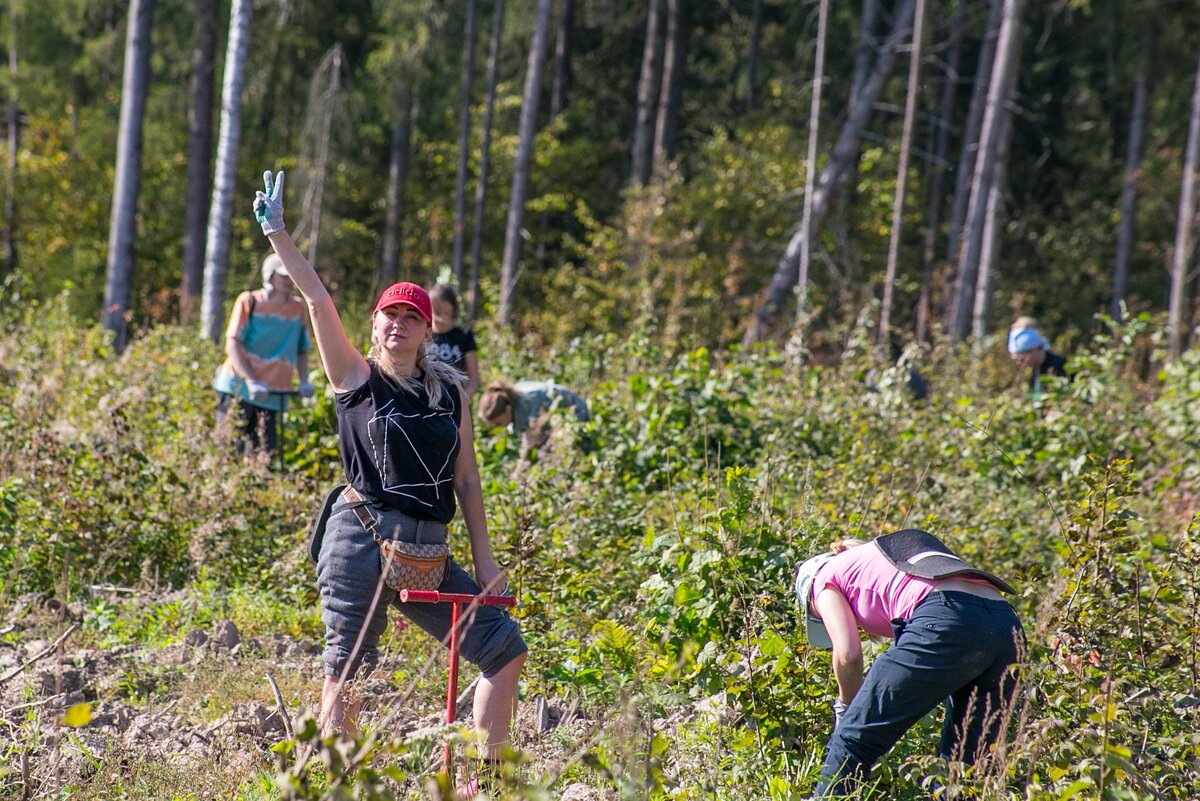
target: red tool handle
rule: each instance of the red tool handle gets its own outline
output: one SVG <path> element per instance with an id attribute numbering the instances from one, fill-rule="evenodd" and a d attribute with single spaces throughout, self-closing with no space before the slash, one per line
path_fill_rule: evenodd
<path id="1" fill-rule="evenodd" d="M 401 602 L 447 603 L 451 602 L 464 603 L 475 603 L 486 606 L 495 606 L 514 607 L 517 603 L 515 596 L 507 595 L 474 595 L 463 593 L 444 593 L 437 591 L 427 591 L 407 589 L 402 589 L 399 594 Z"/>
<path id="2" fill-rule="evenodd" d="M 471 605 L 515 607 L 516 597 L 509 595 L 475 595 L 463 593 L 444 593 L 437 591 L 429 591 L 402 589 L 399 593 L 400 602 L 451 603 L 451 623 L 449 635 L 449 664 L 445 722 L 449 724 L 455 722 L 458 678 L 458 667 L 460 642 L 459 619 L 462 609 L 461 604 Z M 449 740 L 444 744 L 443 761 L 443 768 L 448 775 L 452 775 L 452 750 Z"/>

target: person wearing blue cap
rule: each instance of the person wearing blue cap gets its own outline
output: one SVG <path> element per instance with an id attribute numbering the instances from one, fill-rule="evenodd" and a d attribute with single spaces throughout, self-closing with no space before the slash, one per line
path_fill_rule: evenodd
<path id="1" fill-rule="evenodd" d="M 989 752 L 1009 716 L 1017 682 L 1014 668 L 1024 649 L 1023 629 L 1012 607 L 1000 595 L 1014 588 L 990 573 L 971 567 L 929 532 L 907 528 L 869 541 L 844 540 L 800 565 L 793 585 L 802 606 L 808 642 L 814 647 L 832 649 L 832 665 L 838 689 L 833 708 L 835 723 L 813 798 L 823 799 L 847 794 L 914 724 L 943 702 L 947 706 L 938 756 L 970 763 Z M 859 628 L 874 637 L 894 637 L 894 643 L 876 659 L 864 677 Z"/>
<path id="2" fill-rule="evenodd" d="M 1010 328 L 1008 339 L 1008 349 L 1011 357 L 1018 366 L 1030 369 L 1029 389 L 1036 395 L 1041 391 L 1041 375 L 1049 374 L 1070 379 L 1070 375 L 1065 368 L 1067 358 L 1052 352 L 1048 340 L 1036 329 L 1036 321 L 1029 317 L 1019 317 Z"/>

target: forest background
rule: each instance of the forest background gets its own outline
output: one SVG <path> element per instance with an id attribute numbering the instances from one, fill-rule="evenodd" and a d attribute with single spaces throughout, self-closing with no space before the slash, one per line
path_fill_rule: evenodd
<path id="1" fill-rule="evenodd" d="M 590 396 L 595 417 L 531 461 L 500 431 L 477 443 L 498 550 L 526 604 L 518 612 L 532 649 L 512 797 L 799 798 L 810 788 L 829 723 L 829 659 L 804 647 L 786 591 L 795 562 L 839 536 L 920 524 L 1024 588 L 1016 604 L 1031 633 L 1029 684 L 1002 761 L 965 775 L 928 760 L 935 723 L 925 721 L 874 776 L 886 798 L 927 798 L 933 775 L 969 798 L 1192 798 L 1200 772 L 1200 554 L 1196 551 L 1200 352 L 1194 345 L 1194 179 L 1200 146 L 1196 3 L 1052 1 L 799 3 L 570 0 L 532 3 L 12 0 L 3 19 L 5 128 L 0 443 L 0 565 L 10 618 L 0 636 L 5 740 L 0 789 L 16 797 L 154 798 L 420 796 L 435 749 L 419 718 L 436 713 L 442 668 L 411 633 L 389 638 L 390 686 L 406 703 L 380 704 L 358 761 L 303 731 L 243 731 L 246 704 L 277 705 L 261 673 L 282 670 L 280 705 L 294 712 L 314 702 L 318 661 L 282 662 L 265 638 L 319 639 L 311 571 L 300 558 L 307 515 L 339 470 L 328 395 L 287 415 L 283 471 L 238 463 L 212 431 L 211 380 L 229 302 L 256 284 L 266 246 L 248 208 L 265 168 L 288 171 L 288 222 L 345 309 L 365 308 L 381 284 L 457 276 L 483 347 L 484 377 L 551 377 Z M 1077 376 L 1034 408 L 1001 338 L 1016 314 L 1033 314 Z M 231 657 L 197 635 L 227 620 L 257 642 Z M 911 365 L 930 378 L 931 400 L 914 405 L 904 389 Z M 398 726 L 392 707 L 416 711 Z"/>

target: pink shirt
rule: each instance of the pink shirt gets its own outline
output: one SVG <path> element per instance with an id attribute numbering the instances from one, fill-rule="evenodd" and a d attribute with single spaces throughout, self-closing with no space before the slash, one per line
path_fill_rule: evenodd
<path id="1" fill-rule="evenodd" d="M 849 549 L 833 556 L 816 572 L 813 584 L 813 599 L 827 587 L 833 587 L 847 599 L 859 626 L 870 635 L 888 637 L 892 636 L 891 619 L 911 617 L 914 609 L 934 588 L 937 582 L 907 574 L 897 569 L 874 544 L 869 542 Z"/>

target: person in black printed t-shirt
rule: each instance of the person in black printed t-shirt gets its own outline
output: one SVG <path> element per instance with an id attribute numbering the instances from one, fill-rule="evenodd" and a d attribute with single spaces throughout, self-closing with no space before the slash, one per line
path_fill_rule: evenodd
<path id="1" fill-rule="evenodd" d="M 266 192 L 256 192 L 255 216 L 307 303 L 324 371 L 335 391 L 340 453 L 349 486 L 333 505 L 318 554 L 317 579 L 326 629 L 325 678 L 320 709 L 323 731 L 356 733 L 361 701 L 343 693 L 343 683 L 353 677 L 360 664 L 369 666 L 377 660 L 379 638 L 386 628 L 389 604 L 436 638 L 445 638 L 451 625 L 449 604 L 398 603 L 397 593 L 380 582 L 379 548 L 356 512 L 368 510 L 380 530 L 406 540 L 414 532 L 426 543 L 443 536 L 459 504 L 471 543 L 474 579 L 451 559 L 439 591 L 457 593 L 502 592 L 507 585 L 490 548 L 468 400 L 457 371 L 428 353 L 433 312 L 427 291 L 413 283 L 397 283 L 384 290 L 371 313 L 371 351 L 366 359 L 347 337 L 330 294 L 283 226 L 282 174 L 265 173 Z M 527 649 L 515 621 L 497 606 L 481 606 L 472 611 L 473 622 L 461 635 L 461 654 L 480 669 L 482 675 L 474 696 L 474 723 L 484 745 L 484 761 L 493 763 L 506 742 Z"/>
<path id="2" fill-rule="evenodd" d="M 477 345 L 473 332 L 457 324 L 459 311 L 459 300 L 456 292 L 449 284 L 438 283 L 429 292 L 433 310 L 432 339 L 437 355 L 441 360 L 450 364 L 467 376 L 466 389 L 468 397 L 472 397 L 480 385 L 480 372 Z"/>

